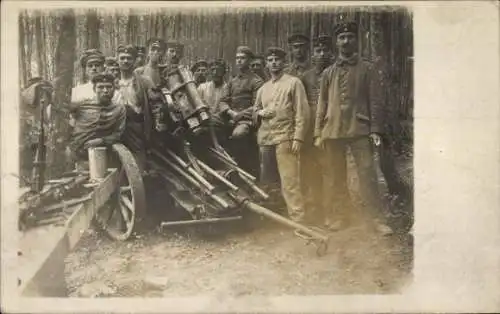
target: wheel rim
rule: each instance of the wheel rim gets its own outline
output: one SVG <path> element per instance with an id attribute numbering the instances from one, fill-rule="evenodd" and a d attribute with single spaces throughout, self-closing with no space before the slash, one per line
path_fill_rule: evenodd
<path id="1" fill-rule="evenodd" d="M 112 164 L 116 165 L 118 176 L 117 187 L 109 201 L 100 211 L 100 223 L 103 230 L 113 239 L 121 241 L 127 240 L 135 231 L 138 223 L 142 217 L 142 214 L 145 208 L 145 199 L 144 186 L 141 174 L 134 157 L 122 144 L 115 144 L 110 152 L 110 160 Z"/>

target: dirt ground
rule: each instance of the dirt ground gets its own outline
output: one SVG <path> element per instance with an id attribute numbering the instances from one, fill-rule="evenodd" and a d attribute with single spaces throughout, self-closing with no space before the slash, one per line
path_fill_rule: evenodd
<path id="1" fill-rule="evenodd" d="M 254 217 L 250 224 L 218 225 L 214 228 L 201 227 L 162 232 L 158 229 L 140 233 L 136 238 L 126 242 L 114 242 L 93 231 L 86 234 L 76 249 L 66 260 L 66 280 L 70 297 L 160 297 L 214 295 L 232 296 L 249 295 L 283 295 L 287 294 L 304 295 L 333 294 L 387 294 L 398 293 L 402 287 L 410 283 L 413 260 L 413 239 L 412 235 L 383 237 L 375 233 L 367 224 L 359 212 L 351 228 L 338 232 L 332 233 L 327 254 L 322 257 L 316 256 L 314 246 L 295 236 L 293 232 L 272 222 Z"/>

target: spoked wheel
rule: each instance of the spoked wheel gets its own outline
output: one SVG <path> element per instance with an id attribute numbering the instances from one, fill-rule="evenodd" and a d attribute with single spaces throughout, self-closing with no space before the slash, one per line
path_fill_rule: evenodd
<path id="1" fill-rule="evenodd" d="M 143 179 L 140 170 L 132 153 L 123 144 L 114 144 L 109 153 L 109 160 L 112 167 L 117 168 L 118 174 L 118 179 L 116 189 L 108 203 L 98 212 L 98 221 L 102 229 L 110 238 L 120 241 L 125 241 L 136 231 L 136 227 L 143 217 L 146 206 L 146 200 Z"/>

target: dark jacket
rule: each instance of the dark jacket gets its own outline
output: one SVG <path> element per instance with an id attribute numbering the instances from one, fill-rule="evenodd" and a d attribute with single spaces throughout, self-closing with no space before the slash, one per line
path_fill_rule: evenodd
<path id="1" fill-rule="evenodd" d="M 315 121 L 314 136 L 326 139 L 347 138 L 366 135 L 373 133 L 382 133 L 384 120 L 383 96 L 384 90 L 380 73 L 370 61 L 364 60 L 357 57 L 347 61 L 338 60 L 324 71 L 321 80 Z"/>

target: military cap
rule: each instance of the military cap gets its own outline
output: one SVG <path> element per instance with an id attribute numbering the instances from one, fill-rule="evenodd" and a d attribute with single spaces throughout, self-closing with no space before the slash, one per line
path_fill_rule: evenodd
<path id="1" fill-rule="evenodd" d="M 105 65 L 108 66 L 117 66 L 118 64 L 117 59 L 114 57 L 106 57 L 105 61 Z"/>
<path id="2" fill-rule="evenodd" d="M 285 50 L 279 47 L 270 47 L 267 49 L 266 56 L 267 57 L 272 56 L 276 56 L 281 58 L 285 60 L 286 54 Z"/>
<path id="3" fill-rule="evenodd" d="M 358 28 L 357 23 L 353 22 L 342 22 L 344 23 L 339 23 L 335 28 L 335 34 L 336 36 L 340 34 L 341 33 L 351 32 L 357 34 L 358 30 Z"/>
<path id="4" fill-rule="evenodd" d="M 236 53 L 241 53 L 245 54 L 251 58 L 253 58 L 254 55 L 251 49 L 247 46 L 238 46 L 236 50 Z"/>
<path id="5" fill-rule="evenodd" d="M 135 49 L 136 47 L 137 54 L 146 54 L 146 47 L 142 46 L 136 46 Z"/>
<path id="6" fill-rule="evenodd" d="M 289 45 L 300 44 L 308 44 L 310 41 L 309 37 L 299 33 L 295 33 L 288 37 L 288 43 Z"/>
<path id="7" fill-rule="evenodd" d="M 93 75 L 92 82 L 93 84 L 102 83 L 114 83 L 115 81 L 115 77 L 111 74 L 104 72 L 100 73 L 99 73 L 94 76 Z"/>
<path id="8" fill-rule="evenodd" d="M 209 63 L 209 67 L 217 67 L 215 66 L 226 68 L 227 66 L 227 64 L 225 60 L 221 59 L 216 59 L 214 60 Z"/>
<path id="9" fill-rule="evenodd" d="M 166 45 L 164 40 L 160 38 L 153 37 L 148 40 L 147 45 L 148 49 L 153 45 L 154 45 L 158 46 L 161 50 L 165 50 Z"/>
<path id="10" fill-rule="evenodd" d="M 102 64 L 104 64 L 105 58 L 103 54 L 100 50 L 96 49 L 90 49 L 85 51 L 84 52 L 80 59 L 80 64 L 84 69 L 86 66 L 89 60 L 95 60 Z"/>
<path id="11" fill-rule="evenodd" d="M 123 53 L 131 54 L 134 58 L 137 56 L 137 51 L 135 47 L 131 45 L 120 45 L 117 50 L 117 52 L 118 54 Z"/>
<path id="12" fill-rule="evenodd" d="M 253 60 L 260 60 L 265 61 L 265 57 L 264 56 L 259 54 L 260 55 L 255 55 L 253 58 Z"/>
<path id="13" fill-rule="evenodd" d="M 326 46 L 331 47 L 332 45 L 333 40 L 332 36 L 325 34 L 320 34 L 319 36 L 314 39 L 314 44 L 313 42 L 314 47 L 322 46 Z"/>
<path id="14" fill-rule="evenodd" d="M 184 47 L 185 46 L 181 43 L 177 41 L 169 41 L 165 43 L 165 47 L 168 49 L 169 48 L 173 48 L 178 50 L 179 51 L 183 51 Z"/>
<path id="15" fill-rule="evenodd" d="M 205 60 L 198 60 L 198 61 L 194 63 L 190 70 L 192 71 L 190 72 L 194 72 L 201 66 L 208 67 L 208 62 Z"/>

